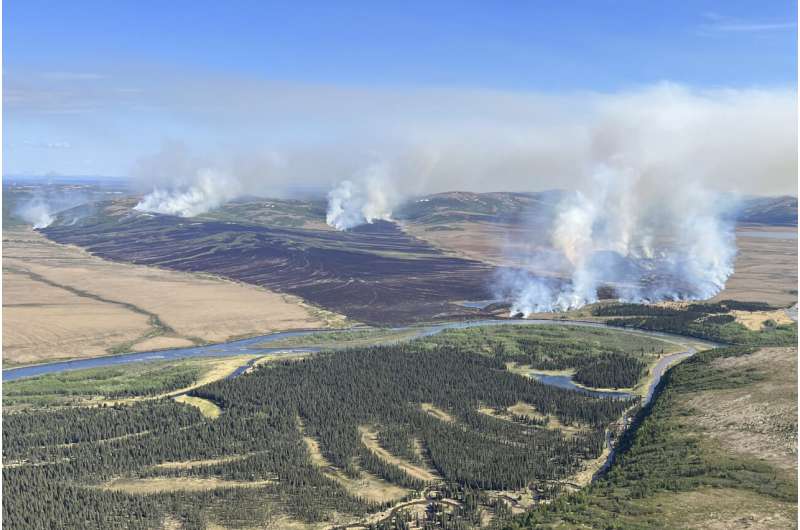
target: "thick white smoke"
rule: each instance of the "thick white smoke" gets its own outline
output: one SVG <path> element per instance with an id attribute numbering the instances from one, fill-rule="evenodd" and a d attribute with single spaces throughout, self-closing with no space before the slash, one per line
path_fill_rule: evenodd
<path id="1" fill-rule="evenodd" d="M 40 229 L 48 227 L 55 220 L 54 213 L 49 203 L 44 199 L 37 197 L 17 208 L 15 214 L 26 222 L 32 225 L 34 229 Z"/>
<path id="2" fill-rule="evenodd" d="M 386 166 L 382 164 L 373 166 L 352 180 L 344 180 L 328 193 L 328 205 L 326 219 L 327 224 L 339 230 L 348 230 L 360 225 L 372 222 L 376 220 L 391 220 L 392 209 L 399 197 L 392 190 Z"/>
<path id="3" fill-rule="evenodd" d="M 734 179 L 755 183 L 768 180 L 796 178 L 796 128 L 779 110 L 790 106 L 794 98 L 751 92 L 694 93 L 672 85 L 664 85 L 651 90 L 598 101 L 593 123 L 588 124 L 583 178 L 558 206 L 549 230 L 552 249 L 561 257 L 563 281 L 540 279 L 525 270 L 500 275 L 496 290 L 512 302 L 512 311 L 527 314 L 541 311 L 566 310 L 596 301 L 599 287 L 610 286 L 619 298 L 630 301 L 684 300 L 707 299 L 719 293 L 732 273 L 736 252 L 732 211 L 736 207 L 719 192 L 732 191 Z M 537 254 L 522 261 L 535 264 Z"/>
<path id="4" fill-rule="evenodd" d="M 551 243 L 554 250 L 564 257 L 568 279 L 564 281 L 536 277 L 525 271 L 506 272 L 499 277 L 498 291 L 512 302 L 512 314 L 521 313 L 526 316 L 532 313 L 570 310 L 597 301 L 599 287 L 613 287 L 617 297 L 625 301 L 693 300 L 711 298 L 722 290 L 731 274 L 736 253 L 734 227 L 727 205 L 721 202 L 718 196 L 703 189 L 697 182 L 676 178 L 671 181 L 659 181 L 648 175 L 620 165 L 601 166 L 593 172 L 585 188 L 563 199 L 552 222 Z"/>
<path id="5" fill-rule="evenodd" d="M 188 217 L 192 217 L 214 209 L 235 198 L 241 193 L 239 181 L 221 172 L 210 169 L 200 169 L 189 184 L 168 189 L 156 188 L 145 196 L 133 209 L 141 211 Z"/>

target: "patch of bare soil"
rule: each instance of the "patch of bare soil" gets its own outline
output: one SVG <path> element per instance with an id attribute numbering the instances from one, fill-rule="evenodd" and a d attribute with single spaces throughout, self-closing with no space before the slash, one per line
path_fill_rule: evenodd
<path id="1" fill-rule="evenodd" d="M 697 394 L 686 400 L 686 404 L 691 407 L 699 425 L 724 448 L 733 452 L 746 454 L 760 458 L 793 475 L 797 472 L 797 350 L 793 348 L 764 348 L 750 355 L 720 359 L 714 362 L 714 366 L 733 373 L 754 372 L 765 376 L 763 380 L 739 388 L 707 391 Z"/>

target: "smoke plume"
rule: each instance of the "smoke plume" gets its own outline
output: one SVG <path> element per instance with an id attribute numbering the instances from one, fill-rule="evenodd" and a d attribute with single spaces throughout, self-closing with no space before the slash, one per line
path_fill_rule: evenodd
<path id="1" fill-rule="evenodd" d="M 390 220 L 393 206 L 398 196 L 391 190 L 387 167 L 383 165 L 374 165 L 353 180 L 344 180 L 328 193 L 328 205 L 326 219 L 327 224 L 341 231 L 347 230 L 366 223 L 371 223 L 375 220 Z"/>
<path id="2" fill-rule="evenodd" d="M 46 228 L 57 221 L 62 224 L 74 224 L 86 214 L 95 196 L 103 195 L 103 191 L 97 191 L 90 193 L 83 190 L 69 189 L 55 189 L 47 185 L 34 195 L 21 200 L 11 207 L 12 214 L 29 224 L 36 230 Z M 75 208 L 80 205 L 86 206 L 79 211 Z"/>
<path id="3" fill-rule="evenodd" d="M 18 207 L 15 212 L 15 215 L 33 226 L 34 229 L 40 229 L 45 228 L 51 224 L 55 219 L 53 210 L 46 200 L 40 197 L 36 197 Z"/>
<path id="4" fill-rule="evenodd" d="M 216 208 L 237 197 L 241 193 L 238 181 L 223 173 L 210 169 L 200 169 L 189 185 L 180 185 L 171 189 L 156 188 L 146 195 L 133 209 L 141 211 L 188 217 L 192 217 Z"/>
<path id="5" fill-rule="evenodd" d="M 505 271 L 498 276 L 497 294 L 512 302 L 512 314 L 521 313 L 526 316 L 532 313 L 570 310 L 598 301 L 598 288 L 609 286 L 620 300 L 633 302 L 708 299 L 719 293 L 732 273 L 736 253 L 732 204 L 694 184 L 683 182 L 684 188 L 668 189 L 629 169 L 600 167 L 591 175 L 589 193 L 582 191 L 567 195 L 559 205 L 551 226 L 551 246 L 563 259 L 567 280 L 538 277 L 524 270 Z"/>

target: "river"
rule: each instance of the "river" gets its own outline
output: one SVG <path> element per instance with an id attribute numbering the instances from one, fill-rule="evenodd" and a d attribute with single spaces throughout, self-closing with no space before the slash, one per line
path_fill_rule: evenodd
<path id="1" fill-rule="evenodd" d="M 200 357 L 232 356 L 246 354 L 262 356 L 277 353 L 317 352 L 319 348 L 301 345 L 292 347 L 272 348 L 264 345 L 291 337 L 300 337 L 323 332 L 337 333 L 345 330 L 312 330 L 280 332 L 218 344 L 133 353 L 39 364 L 3 370 L 1 381 L 5 382 L 52 373 L 101 367 L 122 365 L 130 363 Z M 568 325 L 609 329 L 627 333 L 640 334 L 670 340 L 686 346 L 686 351 L 664 357 L 656 368 L 658 372 L 648 396 L 650 396 L 666 366 L 681 355 L 686 356 L 691 355 L 695 351 L 688 343 L 686 337 L 661 333 L 616 328 L 612 328 L 596 322 L 561 320 L 534 320 L 483 319 L 481 320 L 449 322 L 427 325 L 392 328 L 392 331 L 418 330 L 419 331 L 403 340 L 407 340 L 434 335 L 448 329 L 462 329 L 480 326 L 507 325 Z M 561 377 L 556 385 L 577 390 L 582 390 Z M 232 375 L 237 376 L 244 372 L 249 365 L 245 364 Z M 702 342 L 691 339 L 691 342 Z M 708 342 L 709 347 L 715 346 Z"/>

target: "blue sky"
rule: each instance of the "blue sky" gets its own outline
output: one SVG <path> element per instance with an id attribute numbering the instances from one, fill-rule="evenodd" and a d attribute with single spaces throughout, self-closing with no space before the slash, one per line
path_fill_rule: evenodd
<path id="1" fill-rule="evenodd" d="M 271 110 L 261 118 L 281 126 L 281 142 L 336 134 L 338 120 L 359 128 L 358 115 L 344 120 L 328 109 L 312 117 L 280 108 L 281 86 L 294 94 L 308 89 L 308 104 L 293 102 L 296 107 L 312 106 L 339 90 L 354 92 L 424 90 L 464 93 L 529 94 L 619 93 L 666 81 L 699 90 L 796 87 L 796 3 L 791 1 L 672 1 L 380 2 L 112 1 L 70 1 L 6 0 L 3 5 L 5 174 L 51 172 L 126 175 L 139 158 L 155 151 L 165 142 L 180 142 L 200 151 L 212 145 L 279 142 L 243 116 L 247 108 L 230 111 L 225 105 L 262 106 L 253 93 L 269 93 Z"/>

